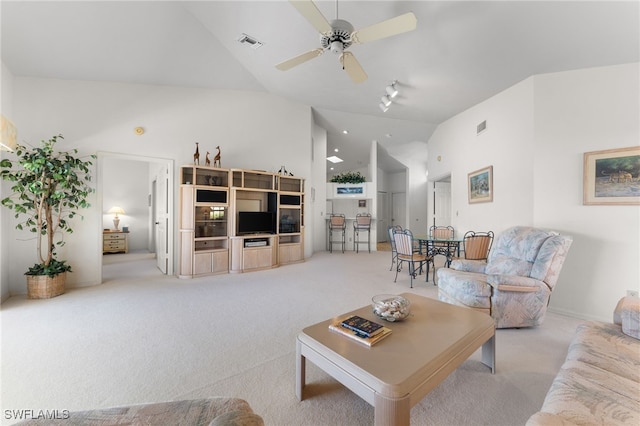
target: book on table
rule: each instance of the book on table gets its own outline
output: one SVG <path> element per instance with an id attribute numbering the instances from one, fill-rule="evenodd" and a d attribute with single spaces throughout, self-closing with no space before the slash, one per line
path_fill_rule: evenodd
<path id="1" fill-rule="evenodd" d="M 370 337 L 367 337 L 354 330 L 347 328 L 342 325 L 342 320 L 333 323 L 329 325 L 329 330 L 347 337 L 355 341 L 370 347 L 371 346 L 390 335 L 392 330 L 386 327 L 382 326 L 379 332 L 374 335 Z"/>
<path id="2" fill-rule="evenodd" d="M 341 326 L 349 329 L 355 331 L 363 337 L 372 337 L 381 332 L 382 332 L 384 327 L 380 324 L 366 319 L 356 315 L 355 315 L 341 321 Z"/>

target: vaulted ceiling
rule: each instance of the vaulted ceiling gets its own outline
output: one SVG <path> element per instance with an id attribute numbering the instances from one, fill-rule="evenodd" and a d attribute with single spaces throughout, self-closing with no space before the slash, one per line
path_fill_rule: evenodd
<path id="1" fill-rule="evenodd" d="M 329 52 L 287 71 L 276 70 L 275 64 L 320 46 L 318 31 L 287 1 L 1 1 L 2 61 L 15 76 L 123 82 L 268 92 L 311 106 L 317 123 L 327 129 L 329 156 L 336 147 L 345 162 L 337 165 L 336 172 L 366 166 L 371 141 L 379 141 L 383 169 L 394 171 L 402 167 L 398 160 L 417 153 L 426 157 L 426 142 L 439 123 L 532 75 L 633 62 L 640 60 L 640 6 L 636 1 L 316 1 L 317 8 L 329 21 L 337 17 L 350 21 L 356 30 L 411 11 L 417 16 L 417 30 L 349 47 L 369 77 L 365 82 L 354 84 L 342 68 L 337 56 Z M 386 113 L 378 107 L 386 86 L 397 79 L 400 93 Z M 238 41 L 244 33 L 264 44 L 258 49 Z"/>

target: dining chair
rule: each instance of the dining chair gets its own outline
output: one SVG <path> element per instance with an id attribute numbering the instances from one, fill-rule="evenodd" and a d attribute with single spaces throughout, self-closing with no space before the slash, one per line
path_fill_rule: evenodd
<path id="1" fill-rule="evenodd" d="M 464 258 L 468 260 L 482 260 L 486 261 L 488 257 L 494 237 L 493 231 L 483 232 L 467 231 L 463 238 L 463 248 Z"/>
<path id="2" fill-rule="evenodd" d="M 371 214 L 366 213 L 360 213 L 356 215 L 356 218 L 353 224 L 354 230 L 354 250 L 358 253 L 360 244 L 365 242 L 360 240 L 360 232 L 367 232 L 367 239 L 366 241 L 368 247 L 368 251 L 371 252 L 371 246 L 370 242 L 371 232 L 371 220 L 372 222 Z"/>
<path id="3" fill-rule="evenodd" d="M 342 254 L 345 250 L 345 241 L 346 219 L 344 214 L 331 214 L 329 222 L 329 247 L 331 254 L 333 250 L 333 244 L 337 243 L 342 245 Z M 334 240 L 334 233 L 338 236 L 339 240 Z"/>
<path id="4" fill-rule="evenodd" d="M 431 241 L 430 246 L 430 254 L 434 256 L 439 254 L 447 257 L 446 266 L 450 266 L 451 260 L 455 253 L 457 245 L 446 242 Z M 430 239 L 439 240 L 450 240 L 454 238 L 454 228 L 451 226 L 440 226 L 432 225 L 429 230 L 429 235 Z"/>
<path id="5" fill-rule="evenodd" d="M 429 265 L 429 256 L 425 253 L 415 252 L 413 248 L 413 233 L 408 229 L 393 232 L 397 254 L 397 260 L 396 273 L 394 281 L 395 283 L 397 281 L 397 277 L 403 263 L 407 263 L 409 267 L 410 287 L 413 288 L 413 280 L 426 263 L 427 266 L 426 281 L 428 281 Z"/>
<path id="6" fill-rule="evenodd" d="M 395 244 L 394 233 L 397 231 L 402 231 L 402 227 L 399 225 L 395 225 L 393 226 L 389 226 L 388 228 L 388 232 L 391 249 L 391 261 L 390 272 L 393 268 L 393 266 L 397 261 L 397 252 Z"/>

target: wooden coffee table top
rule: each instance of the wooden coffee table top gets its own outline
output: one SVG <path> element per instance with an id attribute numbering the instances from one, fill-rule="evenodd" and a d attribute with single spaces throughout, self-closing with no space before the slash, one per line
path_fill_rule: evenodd
<path id="1" fill-rule="evenodd" d="M 392 323 L 380 320 L 373 313 L 370 305 L 305 328 L 298 337 L 301 342 L 341 368 L 358 381 L 368 386 L 375 392 L 390 398 L 404 397 L 415 389 L 422 387 L 425 392 L 425 382 L 432 382 L 434 387 L 474 351 L 495 334 L 494 320 L 486 314 L 410 293 L 403 293 L 411 303 L 411 315 L 403 321 Z M 393 333 L 370 348 L 328 329 L 329 324 L 352 315 L 357 315 L 382 324 L 391 329 Z"/>

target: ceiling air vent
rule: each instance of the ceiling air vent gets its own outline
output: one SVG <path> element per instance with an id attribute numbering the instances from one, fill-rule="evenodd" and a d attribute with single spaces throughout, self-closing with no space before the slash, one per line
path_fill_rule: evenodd
<path id="1" fill-rule="evenodd" d="M 483 121 L 477 125 L 477 135 L 478 135 L 484 131 L 485 131 L 487 127 L 487 123 L 486 121 L 487 120 Z"/>
<path id="2" fill-rule="evenodd" d="M 263 43 L 252 37 L 244 33 L 242 33 L 242 34 L 238 39 L 239 43 L 246 44 L 250 46 L 255 50 L 263 46 Z"/>

